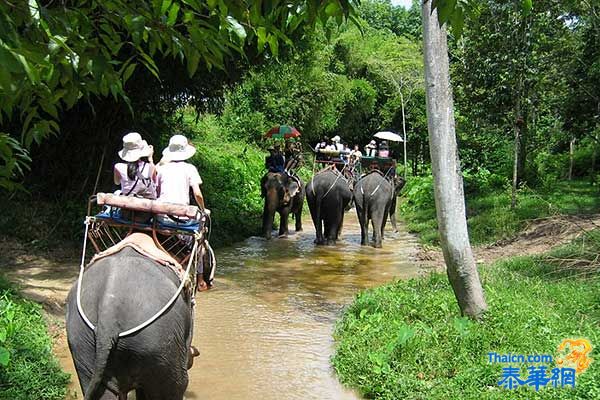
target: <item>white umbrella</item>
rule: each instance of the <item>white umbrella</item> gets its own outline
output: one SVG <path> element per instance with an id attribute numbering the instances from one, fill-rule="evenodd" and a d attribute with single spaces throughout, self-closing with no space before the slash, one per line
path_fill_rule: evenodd
<path id="1" fill-rule="evenodd" d="M 375 134 L 374 137 L 384 140 L 392 141 L 397 142 L 403 142 L 403 138 L 399 135 L 395 133 L 388 131 L 383 131 Z"/>

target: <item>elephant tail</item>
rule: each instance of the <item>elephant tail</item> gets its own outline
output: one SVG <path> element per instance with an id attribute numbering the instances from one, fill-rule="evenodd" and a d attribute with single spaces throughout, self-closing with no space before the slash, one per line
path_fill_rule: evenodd
<path id="1" fill-rule="evenodd" d="M 105 389 L 103 383 L 111 351 L 116 347 L 119 336 L 118 330 L 105 327 L 100 322 L 96 328 L 96 349 L 94 371 L 85 394 L 85 400 L 99 400 L 104 393 Z"/>

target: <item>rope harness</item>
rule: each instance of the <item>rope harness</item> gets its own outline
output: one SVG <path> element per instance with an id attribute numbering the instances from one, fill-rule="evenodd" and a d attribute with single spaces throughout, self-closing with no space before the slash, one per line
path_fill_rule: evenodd
<path id="1" fill-rule="evenodd" d="M 385 175 L 381 173 L 382 172 L 378 170 L 374 170 L 368 173 L 361 177 L 357 183 L 361 183 L 360 188 L 361 194 L 365 194 L 363 189 L 362 180 L 364 178 L 370 174 L 373 173 L 377 173 L 381 175 L 387 182 L 388 178 L 388 175 L 391 169 L 387 171 Z M 370 197 L 374 195 L 379 189 L 381 186 L 383 182 L 380 182 L 369 196 Z M 394 194 L 392 189 L 392 191 L 392 198 Z"/>
<path id="2" fill-rule="evenodd" d="M 339 179 L 341 177 L 344 181 L 348 182 L 346 178 L 343 176 L 343 172 L 346 168 L 346 164 L 342 169 L 342 171 L 338 171 L 333 166 L 325 169 L 316 173 L 311 179 L 311 184 L 313 195 L 316 196 L 316 192 L 314 186 L 314 178 L 318 175 L 325 172 L 329 171 L 333 172 L 337 174 L 336 178 L 332 184 L 328 189 L 324 195 L 323 194 L 322 199 L 326 197 L 328 194 L 333 188 Z"/>
<path id="3" fill-rule="evenodd" d="M 124 337 L 130 335 L 139 331 L 152 323 L 157 319 L 177 300 L 187 281 L 198 247 L 198 242 L 196 239 L 190 255 L 187 267 L 178 289 L 168 302 L 158 311 L 148 319 L 140 324 L 126 331 L 119 333 L 118 337 Z M 90 221 L 89 217 L 86 217 L 85 224 L 85 232 L 82 255 L 79 275 L 77 283 L 77 294 L 76 298 L 78 311 L 86 324 L 89 328 L 95 331 L 96 328 L 86 315 L 81 304 L 81 295 L 83 275 L 85 270 L 85 258 L 89 227 Z M 212 253 L 211 258 L 215 257 L 212 251 L 212 248 L 209 247 L 209 251 Z"/>

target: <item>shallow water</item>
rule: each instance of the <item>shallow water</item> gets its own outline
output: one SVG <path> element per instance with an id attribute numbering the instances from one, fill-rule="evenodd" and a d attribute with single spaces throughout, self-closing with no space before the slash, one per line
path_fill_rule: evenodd
<path id="1" fill-rule="evenodd" d="M 349 303 L 359 290 L 388 282 L 396 278 L 410 278 L 421 272 L 416 264 L 410 260 L 416 245 L 415 238 L 403 231 L 396 234 L 387 231 L 383 249 L 360 246 L 360 231 L 354 210 L 347 213 L 342 239 L 335 247 L 318 247 L 313 244 L 314 230 L 310 219 L 304 221 L 305 232 L 291 235 L 287 238 L 268 241 L 255 237 L 217 252 L 218 268 L 215 289 L 197 296 L 197 305 L 194 342 L 201 352 L 190 372 L 190 383 L 186 399 L 356 399 L 356 395 L 343 387 L 335 378 L 329 361 L 333 351 L 332 333 L 335 321 L 340 315 L 343 307 Z"/>
<path id="2" fill-rule="evenodd" d="M 337 380 L 330 365 L 330 358 L 333 353 L 333 328 L 345 305 L 349 304 L 358 291 L 397 279 L 404 279 L 416 276 L 422 272 L 411 258 L 415 253 L 417 240 L 400 226 L 400 233 L 392 233 L 388 227 L 382 250 L 360 245 L 360 230 L 355 211 L 346 213 L 342 238 L 335 247 L 314 246 L 314 230 L 310 217 L 304 220 L 304 232 L 292 234 L 287 238 L 268 241 L 256 236 L 217 252 L 218 267 L 215 288 L 197 295 L 194 342 L 201 352 L 190 372 L 190 382 L 185 399 L 222 400 L 321 399 L 334 400 L 357 399 L 356 394 L 342 386 Z M 73 376 L 68 399 L 82 398 L 68 348 L 63 340 L 63 346 L 55 349 L 63 368 Z"/>

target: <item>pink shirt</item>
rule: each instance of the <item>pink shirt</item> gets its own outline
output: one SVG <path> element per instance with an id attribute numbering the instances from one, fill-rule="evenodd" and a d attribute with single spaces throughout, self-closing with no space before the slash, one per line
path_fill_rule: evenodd
<path id="1" fill-rule="evenodd" d="M 158 185 L 160 189 L 160 195 L 158 199 L 159 201 L 189 205 L 189 189 L 194 185 L 202 185 L 202 180 L 195 166 L 185 162 L 171 162 L 158 167 Z"/>
<path id="2" fill-rule="evenodd" d="M 137 185 L 133 191 L 132 189 L 136 183 L 136 177 L 130 180 L 127 173 L 128 165 L 127 163 L 118 163 L 113 167 L 119 177 L 121 188 L 121 194 L 126 195 L 134 195 L 141 191 L 144 191 L 146 188 L 143 182 L 139 179 Z M 142 161 L 138 161 L 138 170 L 141 171 L 141 176 L 145 179 L 151 179 L 151 169 L 150 164 Z"/>

